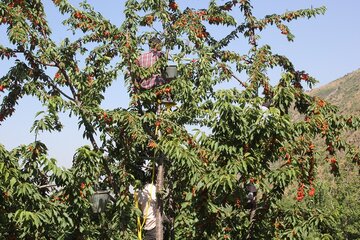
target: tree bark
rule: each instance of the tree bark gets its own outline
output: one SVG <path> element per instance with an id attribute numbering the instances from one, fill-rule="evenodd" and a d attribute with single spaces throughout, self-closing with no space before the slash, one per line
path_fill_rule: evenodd
<path id="1" fill-rule="evenodd" d="M 254 226 L 256 218 L 256 199 L 254 199 L 253 203 L 252 201 L 252 206 L 250 210 L 250 217 L 249 215 L 250 224 L 249 231 L 246 239 L 248 240 L 252 240 L 254 239 L 253 236 Z"/>
<path id="2" fill-rule="evenodd" d="M 163 226 L 163 205 L 162 194 L 164 183 L 164 172 L 163 157 L 160 157 L 159 162 L 157 175 L 156 194 L 157 203 L 156 208 L 156 240 L 163 240 L 164 233 Z"/>

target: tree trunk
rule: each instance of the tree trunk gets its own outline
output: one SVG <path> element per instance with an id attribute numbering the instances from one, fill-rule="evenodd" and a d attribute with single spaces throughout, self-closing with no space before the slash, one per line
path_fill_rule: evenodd
<path id="1" fill-rule="evenodd" d="M 164 233 L 163 230 L 163 203 L 162 196 L 161 192 L 163 191 L 164 181 L 164 174 L 163 157 L 160 157 L 159 162 L 157 175 L 156 194 L 157 203 L 156 208 L 156 240 L 163 240 Z"/>
<path id="2" fill-rule="evenodd" d="M 250 217 L 249 215 L 250 224 L 249 231 L 246 239 L 248 240 L 252 240 L 254 239 L 253 236 L 254 226 L 256 218 L 256 200 L 254 199 L 253 203 L 252 201 L 252 206 L 250 210 Z"/>

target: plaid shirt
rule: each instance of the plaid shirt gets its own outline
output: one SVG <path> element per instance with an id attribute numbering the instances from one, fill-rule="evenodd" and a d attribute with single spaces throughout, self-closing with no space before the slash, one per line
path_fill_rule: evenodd
<path id="1" fill-rule="evenodd" d="M 145 68 L 149 68 L 149 67 L 153 66 L 160 57 L 163 57 L 163 53 L 159 51 L 153 50 L 150 51 L 142 54 L 137 60 L 138 65 Z M 163 85 L 167 81 L 163 78 L 162 78 L 160 74 L 155 74 L 150 77 L 151 78 L 146 79 L 142 79 L 140 80 L 140 84 L 141 88 L 146 89 L 150 89 L 157 86 Z"/>

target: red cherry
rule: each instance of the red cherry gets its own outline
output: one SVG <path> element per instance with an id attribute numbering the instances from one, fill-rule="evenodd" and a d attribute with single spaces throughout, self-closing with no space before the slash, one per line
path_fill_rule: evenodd
<path id="1" fill-rule="evenodd" d="M 179 9 L 178 8 L 178 4 L 175 2 L 171 2 L 169 5 L 169 7 L 173 10 Z"/>
<path id="2" fill-rule="evenodd" d="M 312 197 L 315 195 L 315 188 L 313 187 L 311 187 L 308 193 L 309 196 Z"/>
<path id="3" fill-rule="evenodd" d="M 58 71 L 55 75 L 55 79 L 59 79 L 61 76 L 61 75 Z"/>

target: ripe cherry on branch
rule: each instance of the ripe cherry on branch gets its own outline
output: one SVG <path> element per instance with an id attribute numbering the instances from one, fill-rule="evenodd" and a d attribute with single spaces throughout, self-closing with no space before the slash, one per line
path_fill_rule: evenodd
<path id="1" fill-rule="evenodd" d="M 312 197 L 315 195 L 315 188 L 312 186 L 311 186 L 308 193 L 309 196 Z"/>
<path id="2" fill-rule="evenodd" d="M 297 201 L 300 201 L 298 202 L 302 201 L 305 196 L 305 192 L 304 190 L 305 186 L 304 183 L 301 183 L 297 190 L 297 198 L 296 196 Z"/>
<path id="3" fill-rule="evenodd" d="M 147 146 L 152 149 L 156 148 L 157 146 L 156 142 L 152 140 L 149 141 Z"/>
<path id="4" fill-rule="evenodd" d="M 176 10 L 178 9 L 178 4 L 177 3 L 173 1 L 174 2 L 170 2 L 169 5 L 170 8 L 175 11 Z"/>
<path id="5" fill-rule="evenodd" d="M 74 18 L 78 19 L 82 19 L 84 15 L 80 12 L 78 11 L 77 10 L 74 14 Z"/>
<path id="6" fill-rule="evenodd" d="M 54 77 L 56 79 L 62 78 L 61 77 L 61 73 L 59 72 L 57 72 Z"/>

